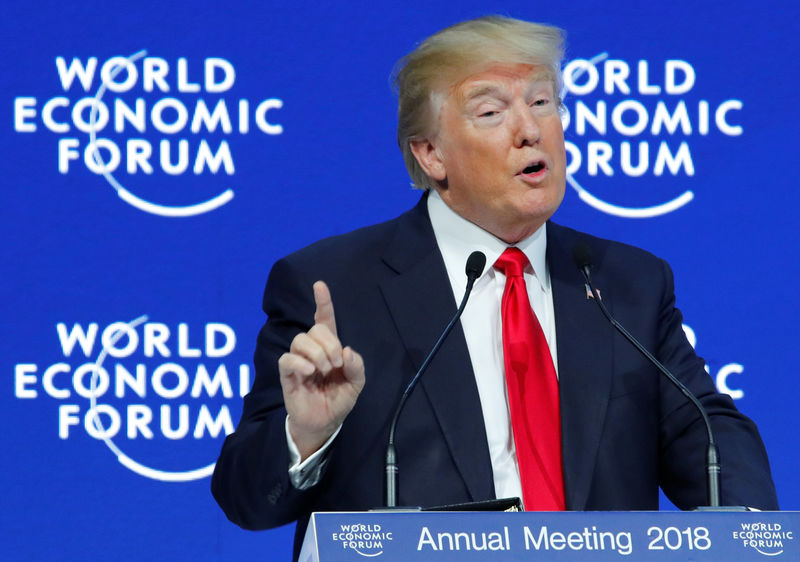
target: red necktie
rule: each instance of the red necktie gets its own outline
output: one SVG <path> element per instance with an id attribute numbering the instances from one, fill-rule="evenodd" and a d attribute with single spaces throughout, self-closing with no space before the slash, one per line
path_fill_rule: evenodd
<path id="1" fill-rule="evenodd" d="M 506 275 L 506 283 L 501 303 L 504 359 L 509 406 L 525 507 L 527 511 L 553 511 L 565 509 L 562 466 L 560 413 L 558 381 L 547 342 L 530 304 L 523 275 L 524 268 L 530 262 L 519 248 L 509 247 L 493 265 Z"/>

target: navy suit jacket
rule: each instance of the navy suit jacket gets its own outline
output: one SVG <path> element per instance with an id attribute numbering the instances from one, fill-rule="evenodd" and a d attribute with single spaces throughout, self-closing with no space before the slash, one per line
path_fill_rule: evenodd
<path id="1" fill-rule="evenodd" d="M 247 529 L 268 528 L 299 520 L 296 547 L 311 511 L 364 510 L 382 505 L 385 446 L 391 417 L 399 397 L 455 311 L 460 294 L 454 297 L 422 197 L 417 207 L 391 221 L 321 241 L 277 262 L 269 275 L 263 303 L 269 320 L 259 334 L 255 358 L 256 376 L 236 431 L 226 439 L 212 481 L 213 494 L 231 521 Z M 631 246 L 592 237 L 548 222 L 547 260 L 552 286 L 557 338 L 566 508 L 570 510 L 658 510 L 658 486 L 679 508 L 691 508 L 707 501 L 704 464 L 706 434 L 695 407 L 614 330 L 587 295 L 582 277 L 571 258 L 573 246 L 582 241 L 592 249 L 594 282 L 611 313 L 695 393 L 709 411 L 719 445 L 722 464 L 722 502 L 777 510 L 777 500 L 764 447 L 754 423 L 738 412 L 729 397 L 719 394 L 682 331 L 682 316 L 675 307 L 671 269 L 664 261 Z M 493 476 L 478 393 L 462 328 L 458 324 L 411 396 L 400 419 L 396 438 L 399 470 L 399 505 L 429 506 L 494 498 Z M 362 354 L 366 367 L 366 386 L 332 446 L 322 480 L 306 492 L 295 489 L 288 479 L 289 458 L 284 429 L 285 413 L 276 362 L 296 334 L 311 328 L 315 308 L 311 284 L 320 279 L 330 285 L 340 340 Z"/>

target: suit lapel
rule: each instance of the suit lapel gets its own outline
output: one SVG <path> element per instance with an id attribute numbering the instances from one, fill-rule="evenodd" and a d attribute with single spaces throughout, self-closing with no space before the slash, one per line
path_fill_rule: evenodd
<path id="1" fill-rule="evenodd" d="M 551 278 L 557 335 L 564 472 L 567 509 L 584 510 L 588 498 L 611 388 L 613 367 L 612 332 L 594 302 L 587 298 L 583 280 L 572 260 L 571 252 L 580 234 L 548 222 L 547 260 Z M 394 242 L 388 247 L 383 259 L 394 273 L 381 283 L 381 290 L 412 364 L 418 369 L 455 311 L 457 306 L 427 213 L 426 200 L 424 196 L 419 204 L 399 222 Z M 459 322 L 419 383 L 430 403 L 450 452 L 473 500 L 494 497 L 493 478 L 482 416 L 475 413 L 482 411 L 464 334 Z M 600 279 L 599 287 L 606 305 L 611 308 L 611 287 L 603 287 Z M 601 266 L 595 265 L 594 273 L 601 273 Z"/>
<path id="2" fill-rule="evenodd" d="M 441 254 L 438 249 L 427 212 L 427 198 L 423 197 L 415 209 L 399 224 L 396 238 L 384 256 L 384 261 L 396 274 L 381 283 L 381 289 L 400 336 L 415 370 L 419 368 L 457 308 Z M 453 459 L 473 500 L 494 497 L 494 486 L 479 397 L 463 331 L 458 322 L 421 379 L 416 392 L 423 391 L 428 399 Z"/>
<path id="3" fill-rule="evenodd" d="M 583 279 L 572 259 L 572 250 L 578 239 L 578 233 L 548 222 L 547 258 L 551 279 L 555 314 L 562 426 L 562 443 L 567 510 L 582 510 L 586 506 L 611 389 L 613 364 L 612 332 L 597 306 L 587 295 Z M 599 285 L 603 301 L 610 308 L 610 288 Z M 601 269 L 596 265 L 593 273 Z"/>

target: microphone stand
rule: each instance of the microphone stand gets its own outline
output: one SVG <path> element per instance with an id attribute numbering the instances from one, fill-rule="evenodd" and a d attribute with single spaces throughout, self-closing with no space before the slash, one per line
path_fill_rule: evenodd
<path id="1" fill-rule="evenodd" d="M 693 393 L 659 361 L 610 314 L 601 299 L 599 294 L 592 284 L 590 276 L 591 259 L 588 247 L 581 245 L 574 249 L 573 256 L 578 267 L 582 274 L 594 300 L 603 314 L 617 331 L 624 337 L 674 385 L 696 408 L 699 412 L 705 425 L 708 437 L 708 443 L 706 456 L 707 490 L 708 506 L 699 506 L 694 510 L 703 511 L 747 511 L 747 507 L 739 506 L 720 506 L 720 488 L 719 479 L 720 469 L 718 449 L 716 445 L 709 417 L 705 409 Z"/>
<path id="2" fill-rule="evenodd" d="M 459 319 L 464 310 L 473 286 L 476 280 L 482 274 L 487 259 L 483 253 L 476 251 L 469 255 L 466 266 L 466 273 L 468 278 L 466 290 L 459 307 L 456 313 L 444 330 L 438 340 L 418 371 L 407 386 L 397 406 L 390 428 L 386 452 L 385 470 L 386 482 L 386 491 L 385 502 L 387 508 L 397 508 L 397 481 L 398 469 L 396 460 L 395 439 L 396 426 L 401 412 L 410 394 L 445 340 Z"/>

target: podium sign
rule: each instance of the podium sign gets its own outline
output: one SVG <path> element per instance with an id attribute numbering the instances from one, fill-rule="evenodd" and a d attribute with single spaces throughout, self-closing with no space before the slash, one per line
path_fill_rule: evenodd
<path id="1" fill-rule="evenodd" d="M 367 559 L 410 562 L 435 560 L 439 561 L 586 560 L 760 560 L 771 559 L 800 560 L 800 512 L 529 512 L 509 513 L 487 512 L 352 512 L 348 513 L 316 513 L 312 515 L 303 551 L 302 562 L 362 561 Z"/>

